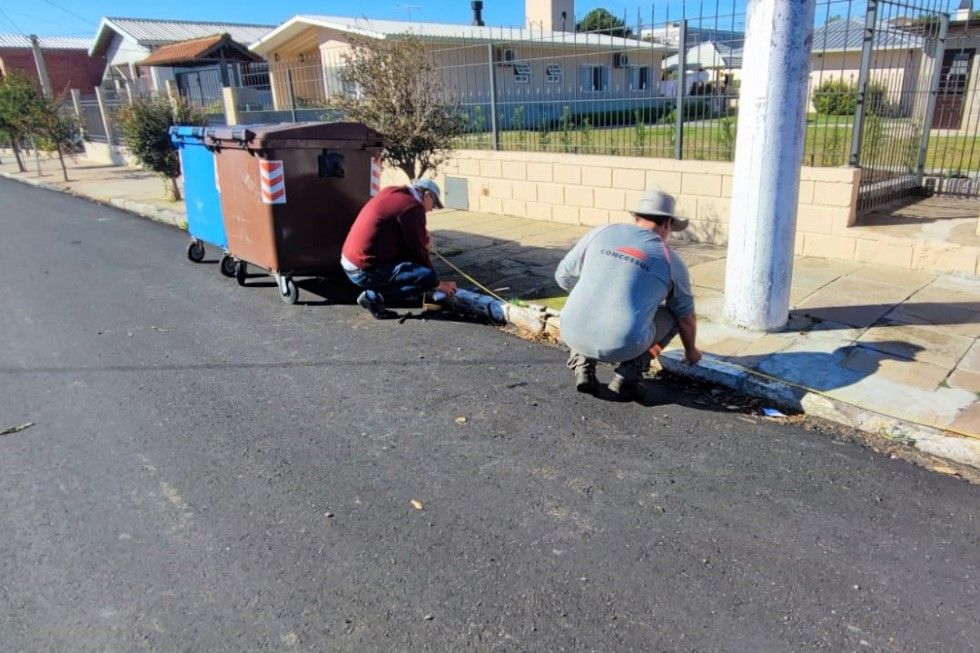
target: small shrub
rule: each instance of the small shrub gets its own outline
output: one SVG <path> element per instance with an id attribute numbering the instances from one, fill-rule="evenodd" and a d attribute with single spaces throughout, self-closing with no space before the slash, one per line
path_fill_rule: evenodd
<path id="1" fill-rule="evenodd" d="M 855 115 L 858 96 L 857 85 L 842 79 L 829 79 L 822 82 L 814 91 L 812 100 L 817 113 L 823 115 Z M 866 112 L 880 115 L 887 111 L 887 87 L 879 82 L 869 82 L 866 89 L 865 108 Z"/>
<path id="2" fill-rule="evenodd" d="M 634 111 L 634 133 L 637 146 L 641 150 L 645 148 L 648 134 L 647 135 L 646 127 L 642 118 L 642 112 L 639 108 Z"/>
<path id="3" fill-rule="evenodd" d="M 524 130 L 525 126 L 525 109 L 523 105 L 520 105 L 514 108 L 511 123 L 511 129 L 518 130 Z"/>
<path id="4" fill-rule="evenodd" d="M 733 160 L 734 156 L 737 133 L 737 128 L 736 117 L 732 116 L 725 116 L 720 119 L 719 124 L 719 138 L 721 146 L 721 150 L 720 154 L 724 160 Z"/>
<path id="5" fill-rule="evenodd" d="M 168 191 L 173 200 L 181 199 L 177 179 L 180 175 L 180 166 L 178 152 L 172 147 L 168 131 L 172 125 L 202 125 L 206 122 L 202 113 L 180 97 L 172 102 L 166 98 L 157 98 L 139 98 L 132 104 L 121 108 L 117 114 L 127 147 L 144 167 L 160 175 L 168 184 Z"/>
<path id="6" fill-rule="evenodd" d="M 538 143 L 542 150 L 547 150 L 551 140 L 551 133 L 549 129 L 549 124 L 546 119 L 542 119 L 538 131 Z"/>
<path id="7" fill-rule="evenodd" d="M 587 115 L 580 120 L 580 129 L 582 134 L 583 152 L 592 152 L 593 146 L 593 129 L 591 120 Z"/>
<path id="8" fill-rule="evenodd" d="M 567 151 L 570 149 L 571 141 L 571 133 L 575 126 L 572 111 L 570 106 L 567 105 L 563 106 L 561 115 L 558 122 L 559 140 L 564 150 Z"/>

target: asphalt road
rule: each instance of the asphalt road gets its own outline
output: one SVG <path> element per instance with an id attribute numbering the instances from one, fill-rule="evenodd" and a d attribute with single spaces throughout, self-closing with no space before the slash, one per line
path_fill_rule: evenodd
<path id="1" fill-rule="evenodd" d="M 618 404 L 576 394 L 560 349 L 522 341 L 487 326 L 440 320 L 376 321 L 355 306 L 319 302 L 290 308 L 271 286 L 240 289 L 210 264 L 192 265 L 184 256 L 185 235 L 118 211 L 0 179 L 0 428 L 33 421 L 32 428 L 0 437 L 0 644 L 6 651 L 478 650 L 801 651 L 805 650 L 968 651 L 980 643 L 980 488 L 797 426 L 762 422 L 693 402 L 683 388 L 659 385 L 648 406 Z"/>

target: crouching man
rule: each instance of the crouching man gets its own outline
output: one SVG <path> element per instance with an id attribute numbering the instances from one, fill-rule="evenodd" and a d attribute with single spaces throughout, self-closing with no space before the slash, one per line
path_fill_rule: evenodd
<path id="1" fill-rule="evenodd" d="M 359 213 L 343 245 L 341 264 L 349 279 L 364 290 L 357 299 L 357 303 L 379 319 L 396 316 L 385 305 L 420 299 L 426 291 L 438 289 L 452 297 L 456 289 L 455 283 L 446 281 L 440 282 L 430 259 L 426 214 L 434 208 L 442 208 L 439 186 L 432 180 L 423 178 L 414 181 L 408 186 L 391 186 L 383 189 L 366 203 Z"/>
<path id="2" fill-rule="evenodd" d="M 657 190 L 648 190 L 633 214 L 635 224 L 617 224 L 600 226 L 587 233 L 560 262 L 555 274 L 556 282 L 570 294 L 561 313 L 561 337 L 571 351 L 567 366 L 573 370 L 577 391 L 594 394 L 599 390 L 596 374 L 597 361 L 617 364 L 609 389 L 621 400 L 633 400 L 642 397 L 642 375 L 655 355 L 678 333 L 685 350 L 686 362 L 695 365 L 702 357 L 696 345 L 696 315 L 687 268 L 682 259 L 666 245 L 669 233 L 687 228 L 688 220 L 674 216 L 674 197 Z"/>

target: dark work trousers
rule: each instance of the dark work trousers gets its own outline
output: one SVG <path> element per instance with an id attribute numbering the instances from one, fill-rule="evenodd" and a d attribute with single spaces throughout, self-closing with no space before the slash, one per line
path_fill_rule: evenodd
<path id="1" fill-rule="evenodd" d="M 662 349 L 676 336 L 679 330 L 677 317 L 662 304 L 654 315 L 654 341 L 649 345 L 659 344 Z M 614 373 L 630 381 L 642 379 L 642 374 L 648 369 L 651 359 L 649 348 L 637 357 L 627 361 L 619 362 L 614 369 Z M 594 373 L 597 360 L 571 350 L 567 365 L 573 372 L 582 369 L 590 370 Z"/>

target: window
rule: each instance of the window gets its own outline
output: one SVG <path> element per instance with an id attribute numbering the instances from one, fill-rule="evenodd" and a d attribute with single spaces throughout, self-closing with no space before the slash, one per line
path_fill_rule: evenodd
<path id="1" fill-rule="evenodd" d="M 650 68 L 647 66 L 632 66 L 627 69 L 627 85 L 631 91 L 642 91 L 650 89 Z"/>
<path id="2" fill-rule="evenodd" d="M 581 67 L 580 85 L 583 91 L 590 92 L 601 92 L 608 90 L 609 76 L 609 70 L 608 66 L 602 65 L 586 64 Z"/>
<path id="3" fill-rule="evenodd" d="M 546 67 L 545 83 L 550 84 L 560 84 L 562 80 L 562 66 L 559 64 L 548 64 Z"/>
<path id="4" fill-rule="evenodd" d="M 514 64 L 513 71 L 514 69 L 514 80 L 515 84 L 529 84 L 531 79 L 531 65 L 527 62 L 519 62 Z"/>

